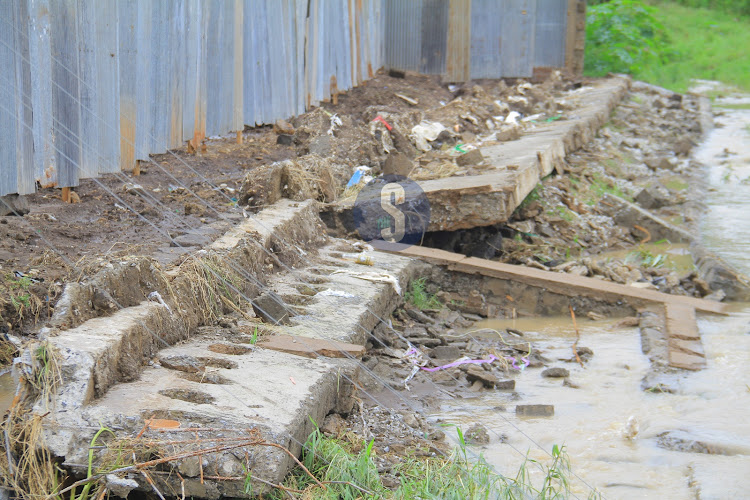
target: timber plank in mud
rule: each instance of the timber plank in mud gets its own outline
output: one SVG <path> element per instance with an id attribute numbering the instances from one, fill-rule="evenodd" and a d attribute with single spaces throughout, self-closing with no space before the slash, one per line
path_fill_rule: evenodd
<path id="1" fill-rule="evenodd" d="M 389 245 L 381 248 L 381 250 L 421 259 L 436 264 L 445 265 L 452 271 L 483 275 L 506 280 L 521 282 L 531 286 L 543 288 L 553 292 L 571 296 L 585 295 L 612 301 L 623 299 L 635 306 L 657 303 L 690 307 L 698 311 L 720 314 L 726 314 L 726 305 L 718 302 L 682 296 L 672 295 L 652 290 L 647 290 L 592 278 L 541 270 L 455 254 L 441 250 L 415 246 Z"/>

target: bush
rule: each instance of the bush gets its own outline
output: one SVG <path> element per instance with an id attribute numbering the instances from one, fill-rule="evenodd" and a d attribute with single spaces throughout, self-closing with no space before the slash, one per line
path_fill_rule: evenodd
<path id="1" fill-rule="evenodd" d="M 586 47 L 584 67 L 587 74 L 598 76 L 611 72 L 620 73 L 636 73 L 644 67 L 666 59 L 668 41 L 663 27 L 654 16 L 655 8 L 645 5 L 641 0 L 614 0 L 589 7 L 587 15 L 586 38 Z"/>

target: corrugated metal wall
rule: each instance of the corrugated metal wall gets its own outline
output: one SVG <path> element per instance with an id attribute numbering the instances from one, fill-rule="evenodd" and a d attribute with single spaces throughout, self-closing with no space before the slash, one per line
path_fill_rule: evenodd
<path id="1" fill-rule="evenodd" d="M 0 0 L 0 143 L 0 194 L 34 192 L 37 183 L 43 186 L 76 186 L 80 179 L 133 168 L 136 160 L 184 145 L 185 141 L 241 130 L 245 125 L 268 123 L 302 113 L 306 108 L 364 81 L 383 65 L 381 0 Z"/>
<path id="2" fill-rule="evenodd" d="M 387 68 L 445 75 L 448 80 L 457 81 L 480 78 L 531 77 L 535 67 L 563 67 L 565 63 L 565 52 L 568 0 L 383 0 L 386 26 L 385 45 L 385 64 Z"/>
<path id="3" fill-rule="evenodd" d="M 536 66 L 563 67 L 568 0 L 0 0 L 0 194 L 33 192 L 36 186 L 76 186 L 80 179 L 134 168 L 135 162 L 191 141 L 195 146 L 206 136 L 219 135 L 301 113 L 337 92 L 346 90 L 371 77 L 382 66 L 431 74 L 445 74 L 449 79 L 529 77 Z"/>

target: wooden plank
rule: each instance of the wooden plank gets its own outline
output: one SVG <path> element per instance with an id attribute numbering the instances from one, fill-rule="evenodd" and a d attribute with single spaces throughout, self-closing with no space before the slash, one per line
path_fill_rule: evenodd
<path id="1" fill-rule="evenodd" d="M 436 264 L 447 265 L 450 270 L 472 274 L 479 274 L 506 280 L 515 281 L 542 288 L 553 292 L 571 296 L 584 295 L 611 300 L 625 299 L 635 305 L 645 305 L 649 303 L 674 304 L 693 308 L 700 311 L 726 315 L 726 305 L 722 303 L 689 297 L 666 294 L 658 291 L 642 289 L 592 278 L 536 269 L 481 259 L 424 247 L 413 246 L 389 251 L 398 254 L 422 259 Z"/>
<path id="2" fill-rule="evenodd" d="M 321 356 L 340 358 L 352 356 L 352 357 L 359 358 L 364 354 L 365 348 L 360 345 L 323 339 L 294 336 L 282 334 L 277 334 L 270 337 L 262 338 L 259 342 L 259 346 L 264 348 L 310 358 L 314 358 Z"/>
<path id="3" fill-rule="evenodd" d="M 667 339 L 669 364 L 674 367 L 691 370 L 698 370 L 706 367 L 706 363 L 704 351 L 697 325 L 695 308 L 683 304 L 667 303 L 665 307 L 665 327 Z"/>

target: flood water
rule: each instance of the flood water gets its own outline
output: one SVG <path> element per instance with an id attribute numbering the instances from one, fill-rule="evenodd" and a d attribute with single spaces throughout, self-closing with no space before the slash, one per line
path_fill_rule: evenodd
<path id="1" fill-rule="evenodd" d="M 570 317 L 489 321 L 485 326 L 495 329 L 513 328 L 526 332 L 526 339 L 543 349 L 553 365 L 570 369 L 570 379 L 578 388 L 564 386 L 561 379 L 542 378 L 540 369 L 529 369 L 518 377 L 516 388 L 521 400 L 514 400 L 512 394 L 499 392 L 483 393 L 479 398 L 448 401 L 433 418 L 467 428 L 479 422 L 489 429 L 490 445 L 475 448 L 502 474 L 514 476 L 526 457 L 550 464 L 549 452 L 555 444 L 565 445 L 571 461 L 573 498 L 587 498 L 594 487 L 607 499 L 715 499 L 750 498 L 750 304 L 733 304 L 730 316 L 699 315 L 698 321 L 707 360 L 707 370 L 683 373 L 678 380 L 677 394 L 648 393 L 641 390 L 641 382 L 649 367 L 649 359 L 642 353 L 638 328 L 611 329 L 615 321 L 577 320 L 581 335 L 579 345 L 592 348 L 595 356 L 584 367 L 558 359 L 570 359 L 575 335 Z M 704 244 L 746 274 L 750 274 L 750 109 L 718 109 L 725 114 L 714 119 L 719 125 L 696 151 L 694 156 L 706 165 L 710 187 L 702 230 Z M 705 444 L 711 453 L 676 451 L 658 446 L 658 435 L 668 431 L 679 431 L 675 435 Z M 555 404 L 554 418 L 517 418 L 514 409 L 517 404 Z M 749 96 L 734 96 L 721 102 L 750 104 Z M 667 251 L 674 257 L 685 253 L 680 246 Z M 532 463 L 527 469 L 542 477 Z"/>

